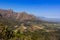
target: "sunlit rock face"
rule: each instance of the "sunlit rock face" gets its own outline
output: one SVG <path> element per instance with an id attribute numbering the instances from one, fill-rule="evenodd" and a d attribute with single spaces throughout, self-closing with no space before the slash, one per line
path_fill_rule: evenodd
<path id="1" fill-rule="evenodd" d="M 0 14 L 5 18 L 18 20 L 22 21 L 23 20 L 29 20 L 36 19 L 36 16 L 29 14 L 28 14 L 25 12 L 15 12 L 12 10 L 11 9 L 7 10 L 0 9 Z"/>

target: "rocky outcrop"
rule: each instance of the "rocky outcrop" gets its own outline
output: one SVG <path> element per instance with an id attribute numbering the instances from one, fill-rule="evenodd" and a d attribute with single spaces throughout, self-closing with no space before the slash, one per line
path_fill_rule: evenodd
<path id="1" fill-rule="evenodd" d="M 29 14 L 28 14 L 25 12 L 21 12 L 17 13 L 19 12 L 14 12 L 14 11 L 10 9 L 11 10 L 6 10 L 0 9 L 0 15 L 1 13 L 0 17 L 1 15 L 5 18 L 12 19 L 23 21 L 21 20 L 31 20 L 36 19 L 36 16 Z"/>

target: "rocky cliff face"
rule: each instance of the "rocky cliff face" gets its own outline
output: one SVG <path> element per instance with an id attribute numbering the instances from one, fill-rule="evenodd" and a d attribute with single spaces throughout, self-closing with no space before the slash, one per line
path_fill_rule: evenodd
<path id="1" fill-rule="evenodd" d="M 20 13 L 12 11 L 13 10 L 4 10 L 0 9 L 0 16 L 3 16 L 1 17 L 10 19 L 21 20 L 29 20 L 36 19 L 36 16 L 29 14 L 28 14 L 25 12 L 20 12 Z"/>

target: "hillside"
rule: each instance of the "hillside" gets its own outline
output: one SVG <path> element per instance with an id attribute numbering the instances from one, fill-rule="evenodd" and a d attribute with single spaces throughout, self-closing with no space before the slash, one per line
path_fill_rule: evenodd
<path id="1" fill-rule="evenodd" d="M 25 12 L 21 12 L 17 13 L 19 12 L 14 12 L 14 11 L 10 9 L 11 10 L 6 10 L 0 9 L 0 40 L 59 40 L 60 38 L 60 31 L 59 33 L 60 28 L 60 24 L 59 23 L 51 22 L 50 22 L 43 20 L 42 19 L 35 16 L 27 13 Z"/>
<path id="2" fill-rule="evenodd" d="M 25 12 L 18 12 L 20 13 L 16 12 L 15 12 L 11 10 L 4 10 L 0 9 L 0 15 L 2 15 L 2 17 L 9 18 L 9 19 L 12 18 L 10 19 L 22 20 L 29 20 L 36 19 L 36 17 L 34 15 L 28 14 Z"/>

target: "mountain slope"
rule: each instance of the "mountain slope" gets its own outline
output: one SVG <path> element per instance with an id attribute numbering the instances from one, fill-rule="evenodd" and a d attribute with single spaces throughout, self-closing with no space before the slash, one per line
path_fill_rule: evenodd
<path id="1" fill-rule="evenodd" d="M 54 18 L 49 18 L 41 17 L 37 17 L 33 15 L 29 14 L 25 12 L 15 12 L 12 10 L 11 9 L 7 10 L 0 9 L 0 17 L 2 17 L 8 19 L 20 21 L 26 21 L 30 20 L 28 21 L 40 22 L 60 22 L 60 19 Z"/>
<path id="2" fill-rule="evenodd" d="M 35 19 L 37 18 L 33 15 L 25 13 L 27 12 L 23 12 L 17 13 L 19 12 L 14 12 L 11 10 L 4 10 L 0 9 L 0 16 L 4 17 L 5 18 L 18 20 L 30 20 Z"/>

